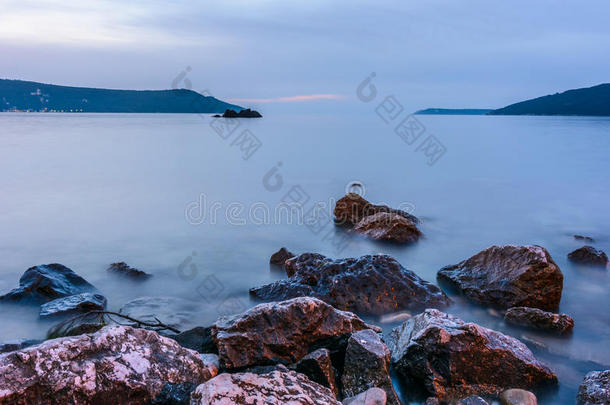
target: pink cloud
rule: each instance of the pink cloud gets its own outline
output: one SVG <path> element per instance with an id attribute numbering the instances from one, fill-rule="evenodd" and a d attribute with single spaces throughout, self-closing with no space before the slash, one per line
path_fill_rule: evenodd
<path id="1" fill-rule="evenodd" d="M 236 98 L 227 100 L 228 102 L 235 103 L 274 103 L 297 102 L 305 102 L 321 100 L 339 100 L 345 97 L 341 95 L 331 94 L 314 94 L 312 95 L 299 95 L 286 97 L 270 98 Z"/>

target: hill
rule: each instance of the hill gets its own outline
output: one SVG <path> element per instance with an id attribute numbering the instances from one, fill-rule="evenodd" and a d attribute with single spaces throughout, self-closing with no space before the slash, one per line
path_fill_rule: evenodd
<path id="1" fill-rule="evenodd" d="M 0 79 L 0 111 L 72 112 L 117 113 L 221 113 L 228 109 L 240 111 L 242 107 L 226 103 L 213 97 L 207 97 L 193 91 L 184 89 L 168 90 L 148 90 L 144 91 L 128 90 L 115 90 L 92 88 L 60 86 L 27 81 Z"/>
<path id="2" fill-rule="evenodd" d="M 610 84 L 601 84 L 593 87 L 569 90 L 562 93 L 558 93 L 524 101 L 495 110 L 489 113 L 491 115 L 570 115 L 593 116 L 610 116 Z"/>
<path id="3" fill-rule="evenodd" d="M 491 109 L 455 109 L 433 108 L 429 108 L 422 110 L 416 111 L 415 114 L 424 115 L 484 115 L 494 110 Z"/>

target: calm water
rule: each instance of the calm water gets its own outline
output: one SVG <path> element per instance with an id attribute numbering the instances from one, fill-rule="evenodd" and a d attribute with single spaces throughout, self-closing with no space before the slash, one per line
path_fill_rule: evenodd
<path id="1" fill-rule="evenodd" d="M 540 398 L 543 404 L 572 403 L 585 371 L 610 367 L 610 303 L 608 271 L 577 267 L 566 260 L 567 253 L 583 245 L 570 236 L 575 233 L 593 236 L 597 247 L 610 252 L 609 169 L 610 119 L 593 118 L 446 116 L 419 116 L 428 134 L 434 134 L 448 150 L 435 165 L 429 166 L 423 153 L 406 144 L 371 110 L 353 116 L 268 114 L 263 120 L 244 120 L 228 139 L 221 138 L 210 125 L 211 118 L 194 115 L 78 115 L 0 114 L 0 293 L 15 287 L 21 274 L 32 265 L 59 262 L 81 274 L 107 295 L 110 309 L 119 309 L 124 303 L 141 296 L 174 296 L 196 301 L 200 309 L 191 323 L 208 325 L 220 314 L 254 305 L 248 298 L 247 289 L 283 277 L 268 266 L 269 255 L 283 245 L 296 253 L 310 251 L 343 257 L 382 252 L 390 254 L 423 278 L 434 282 L 437 269 L 453 264 L 493 244 L 539 244 L 547 248 L 565 275 L 561 310 L 575 317 L 576 325 L 572 338 L 558 339 L 510 328 L 485 310 L 458 301 L 448 312 L 519 337 L 527 334 L 553 347 L 556 355 L 538 355 L 559 375 L 560 389 Z M 425 239 L 410 247 L 398 247 L 349 236 L 327 224 L 319 233 L 286 219 L 259 224 L 267 208 L 271 214 L 286 194 L 294 198 L 306 195 L 305 211 L 316 202 L 342 197 L 350 180 L 364 183 L 367 200 L 410 208 L 421 219 Z M 36 309 L 1 307 L 0 340 L 43 337 L 49 325 L 38 322 Z M 109 263 L 121 260 L 155 275 L 144 284 L 120 283 L 104 274 Z M 243 157 L 249 150 L 237 138 L 246 128 L 263 143 L 247 161 Z M 209 217 L 215 202 L 216 216 Z M 383 324 L 387 332 L 395 324 Z M 227 210 L 235 218 L 226 220 Z"/>

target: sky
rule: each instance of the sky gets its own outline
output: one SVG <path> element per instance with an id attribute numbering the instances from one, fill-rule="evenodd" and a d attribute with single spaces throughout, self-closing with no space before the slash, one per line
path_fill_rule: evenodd
<path id="1" fill-rule="evenodd" d="M 70 2 L 63 0 L 0 0 L 0 77 L 76 86 L 130 89 L 166 89 L 175 84 L 249 106 L 284 105 L 288 108 L 345 107 L 356 101 L 356 88 L 370 73 L 375 72 L 375 84 L 381 93 L 394 95 L 411 110 L 429 107 L 462 108 L 495 108 L 533 97 L 610 81 L 610 2 L 606 0 L 574 1 L 553 0 L 494 2 L 487 0 L 377 0 L 368 2 L 356 0 L 234 0 L 212 1 L 109 0 Z"/>

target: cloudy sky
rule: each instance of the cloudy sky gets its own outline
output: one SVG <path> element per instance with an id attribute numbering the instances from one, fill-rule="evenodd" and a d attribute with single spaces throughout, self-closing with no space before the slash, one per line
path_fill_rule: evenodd
<path id="1" fill-rule="evenodd" d="M 385 93 L 394 94 L 409 108 L 440 107 L 498 107 L 527 98 L 610 81 L 610 4 L 607 0 L 573 1 L 552 0 L 496 2 L 485 0 L 398 0 L 394 1 L 324 0 L 236 0 L 212 1 L 109 0 L 74 2 L 55 0 L 0 0 L 0 77 L 82 86 L 139 89 L 170 89 L 173 80 L 188 67 L 187 77 L 194 90 L 207 90 L 221 99 L 240 100 L 255 106 L 265 103 L 299 105 L 315 103 L 328 106 L 345 104 L 355 100 L 355 88 L 369 73 L 376 72 L 376 85 Z"/>

